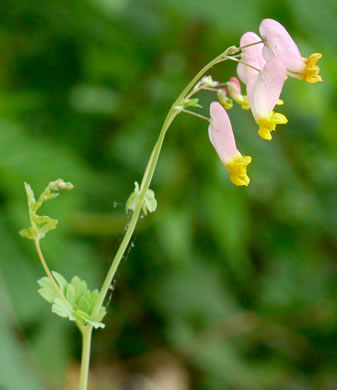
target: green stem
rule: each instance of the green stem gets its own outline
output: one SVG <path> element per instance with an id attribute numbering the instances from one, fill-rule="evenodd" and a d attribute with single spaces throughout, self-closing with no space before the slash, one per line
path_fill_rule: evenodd
<path id="1" fill-rule="evenodd" d="M 185 110 L 182 110 L 182 112 L 188 114 L 199 118 L 204 120 L 208 122 L 210 119 L 202 115 L 196 113 L 192 111 L 187 110 L 183 109 Z"/>
<path id="2" fill-rule="evenodd" d="M 246 48 L 259 44 L 263 44 L 264 42 L 264 40 L 259 41 L 255 42 L 239 47 L 239 50 L 241 50 L 245 48 Z"/>
<path id="3" fill-rule="evenodd" d="M 66 304 L 67 306 L 71 308 L 70 304 L 65 297 L 63 293 L 60 289 L 53 276 L 46 262 L 41 249 L 39 240 L 35 238 L 34 241 L 37 252 L 43 267 L 48 277 L 49 278 L 60 297 Z"/>
<path id="4" fill-rule="evenodd" d="M 166 133 L 173 121 L 180 111 L 175 108 L 179 106 L 186 97 L 193 87 L 206 72 L 215 65 L 230 58 L 225 51 L 215 58 L 200 70 L 197 74 L 188 84 L 178 97 L 171 107 L 167 115 L 162 127 L 157 141 L 152 152 L 143 177 L 140 189 L 140 194 L 137 205 L 134 211 L 120 246 L 115 256 L 101 288 L 100 293 L 93 311 L 94 315 L 97 314 L 103 303 L 110 286 L 121 261 L 130 241 L 136 226 L 139 217 L 146 192 L 150 185 L 158 160 L 162 146 Z"/>
<path id="5" fill-rule="evenodd" d="M 192 94 L 187 95 L 200 78 L 211 68 L 216 64 L 229 59 L 226 51 L 214 59 L 203 68 L 199 72 L 189 83 L 181 93 L 171 107 L 166 117 L 162 127 L 157 141 L 152 152 L 143 177 L 140 188 L 140 193 L 136 207 L 133 213 L 124 236 L 104 281 L 94 308 L 92 312 L 93 316 L 97 314 L 102 306 L 107 293 L 130 241 L 136 226 L 143 204 L 146 192 L 150 185 L 158 160 L 163 142 L 167 131 L 175 118 L 180 112 L 176 107 L 182 104 L 183 100 Z M 80 327 L 83 337 L 82 357 L 80 383 L 80 390 L 87 390 L 88 376 L 89 372 L 90 350 L 92 330 L 92 326 L 88 325 Z"/>
<path id="6" fill-rule="evenodd" d="M 82 358 L 81 362 L 80 381 L 80 390 L 87 390 L 88 384 L 89 370 L 90 356 L 91 344 L 92 330 L 92 326 L 89 325 L 81 329 L 82 337 Z"/>
<path id="7" fill-rule="evenodd" d="M 259 69 L 243 61 L 239 60 L 234 57 L 230 57 L 229 59 L 231 59 L 233 61 L 240 63 L 253 69 L 259 73 L 262 70 L 260 69 Z"/>

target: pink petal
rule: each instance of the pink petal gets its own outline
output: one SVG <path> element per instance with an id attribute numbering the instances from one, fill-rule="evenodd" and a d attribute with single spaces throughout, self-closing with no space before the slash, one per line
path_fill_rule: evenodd
<path id="1" fill-rule="evenodd" d="M 237 149 L 231 124 L 230 120 L 226 111 L 218 102 L 212 102 L 210 106 L 211 123 L 208 130 L 210 140 L 216 151 L 221 161 L 225 164 L 230 161 L 235 156 L 239 153 Z"/>
<path id="2" fill-rule="evenodd" d="M 228 91 L 229 95 L 235 100 L 238 101 L 236 100 L 242 99 L 241 88 L 239 80 L 235 77 L 231 77 L 228 83 L 227 82 Z"/>
<path id="3" fill-rule="evenodd" d="M 242 61 L 258 69 L 262 69 L 265 63 L 262 53 L 263 43 L 251 46 L 242 49 Z M 251 77 L 256 76 L 257 72 L 253 69 L 245 65 L 239 63 L 237 67 L 237 73 L 240 79 L 243 83 L 247 84 Z M 240 42 L 240 47 L 242 47 L 262 40 L 258 35 L 252 32 L 247 32 L 241 37 Z"/>
<path id="4" fill-rule="evenodd" d="M 304 61 L 297 46 L 285 28 L 278 22 L 272 19 L 264 19 L 261 23 L 259 29 L 261 35 L 265 41 L 265 45 L 263 49 L 263 55 L 266 61 L 268 61 L 273 57 L 280 57 L 284 62 L 288 71 L 296 73 L 302 73 L 305 67 Z"/>
<path id="5" fill-rule="evenodd" d="M 229 81 L 234 84 L 234 85 L 236 89 L 239 94 L 241 93 L 241 86 L 239 80 L 235 77 L 231 77 Z"/>
<path id="6" fill-rule="evenodd" d="M 250 103 L 253 115 L 256 121 L 261 118 L 268 117 L 273 110 L 280 96 L 286 76 L 286 68 L 283 62 L 280 58 L 275 57 L 265 64 L 263 71 L 261 71 L 259 75 L 251 78 L 247 86 L 247 92 L 249 103 Z"/>

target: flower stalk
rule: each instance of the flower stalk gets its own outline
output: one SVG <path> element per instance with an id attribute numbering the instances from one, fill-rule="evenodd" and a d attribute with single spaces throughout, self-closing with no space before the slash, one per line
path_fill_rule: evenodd
<path id="1" fill-rule="evenodd" d="M 176 117 L 182 110 L 177 109 L 187 97 L 192 96 L 191 90 L 204 74 L 215 65 L 230 58 L 226 51 L 215 58 L 200 70 L 197 75 L 193 78 L 178 97 L 171 107 L 165 119 L 158 138 L 150 157 L 140 186 L 140 194 L 136 205 L 124 236 L 117 252 L 113 260 L 102 286 L 95 306 L 93 310 L 94 315 L 98 313 L 103 304 L 107 293 L 129 244 L 138 221 L 146 193 L 149 188 L 158 160 L 165 136 L 169 128 Z M 83 339 L 82 359 L 81 363 L 80 382 L 80 390 L 87 390 L 90 356 L 90 348 L 92 331 L 92 327 L 89 323 L 85 328 L 81 330 Z"/>
<path id="2" fill-rule="evenodd" d="M 215 65 L 230 58 L 227 50 L 215 58 L 201 69 L 198 73 L 188 84 L 178 97 L 171 107 L 166 117 L 162 127 L 157 141 L 152 152 L 143 177 L 140 188 L 140 193 L 136 207 L 133 213 L 127 229 L 122 241 L 103 283 L 98 300 L 94 309 L 94 313 L 97 313 L 103 304 L 104 300 L 126 250 L 131 239 L 139 218 L 139 217 L 146 192 L 149 188 L 158 160 L 160 153 L 167 131 L 178 114 L 183 111 L 177 109 L 187 97 L 192 96 L 191 91 L 192 89 L 205 73 Z"/>

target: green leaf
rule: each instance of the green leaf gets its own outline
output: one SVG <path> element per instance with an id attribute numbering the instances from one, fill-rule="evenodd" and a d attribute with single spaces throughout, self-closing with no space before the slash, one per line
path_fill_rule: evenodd
<path id="1" fill-rule="evenodd" d="M 40 279 L 39 278 L 38 283 L 41 288 L 37 292 L 46 300 L 51 303 L 54 303 L 55 299 L 59 296 L 54 286 L 51 281 L 48 277 L 44 277 Z"/>
<path id="2" fill-rule="evenodd" d="M 59 194 L 51 191 L 69 190 L 73 188 L 73 184 L 66 182 L 62 179 L 58 179 L 58 180 L 50 182 L 37 201 L 35 200 L 35 196 L 33 191 L 29 184 L 25 182 L 25 188 L 27 196 L 28 201 L 29 215 L 31 224 L 30 228 L 21 230 L 20 232 L 21 236 L 31 239 L 37 239 L 39 240 L 45 237 L 46 233 L 51 230 L 55 229 L 58 221 L 47 216 L 40 216 L 36 213 L 46 200 L 50 200 L 56 198 Z"/>
<path id="3" fill-rule="evenodd" d="M 56 228 L 58 221 L 47 216 L 40 216 L 36 215 L 34 216 L 33 217 L 33 221 L 36 223 L 38 231 L 37 237 L 40 239 L 44 238 L 47 232 Z"/>
<path id="4" fill-rule="evenodd" d="M 88 298 L 86 296 L 82 295 L 79 299 L 78 304 L 79 308 L 85 312 L 89 312 L 90 310 L 90 304 Z"/>
<path id="5" fill-rule="evenodd" d="M 101 322 L 91 321 L 93 320 L 87 320 L 88 323 L 92 325 L 95 329 L 101 328 L 105 328 L 105 324 Z"/>
<path id="6" fill-rule="evenodd" d="M 195 99 L 191 99 L 185 100 L 183 104 L 184 108 L 193 107 L 203 108 L 202 107 L 202 106 L 198 104 L 199 100 L 198 98 L 193 98 Z"/>
<path id="7" fill-rule="evenodd" d="M 75 292 L 75 288 L 72 284 L 68 284 L 65 290 L 65 296 L 66 298 L 72 305 L 75 304 L 75 299 L 76 297 Z"/>
<path id="8" fill-rule="evenodd" d="M 31 228 L 25 228 L 27 229 L 22 229 L 19 233 L 21 236 L 26 238 L 34 240 L 35 236 L 34 235 L 33 229 Z"/>
<path id="9" fill-rule="evenodd" d="M 52 312 L 64 318 L 67 318 L 72 321 L 76 321 L 76 319 L 72 313 L 72 311 L 66 303 L 61 298 L 57 297 L 56 299 L 55 297 L 54 303 L 52 306 Z"/>
<path id="10" fill-rule="evenodd" d="M 151 199 L 145 198 L 145 202 L 147 210 L 151 213 L 155 211 L 157 207 L 157 200 L 155 199 Z"/>
<path id="11" fill-rule="evenodd" d="M 59 286 L 61 291 L 64 292 L 65 289 L 68 283 L 64 277 L 59 273 L 55 271 L 52 271 L 52 273 L 57 282 Z"/>
<path id="12" fill-rule="evenodd" d="M 134 211 L 136 208 L 139 197 L 139 194 L 133 192 L 128 199 L 126 203 L 126 212 L 127 214 L 129 210 Z"/>
<path id="13" fill-rule="evenodd" d="M 92 312 L 99 296 L 99 293 L 97 289 L 90 291 L 87 286 L 87 283 L 75 275 L 69 284 L 62 275 L 54 271 L 52 273 L 60 289 L 68 302 L 68 305 L 60 296 L 51 280 L 47 277 L 41 278 L 38 282 L 40 288 L 38 291 L 41 296 L 48 302 L 52 303 L 52 312 L 64 318 L 67 318 L 71 321 L 79 321 L 85 324 L 89 323 L 96 328 L 103 327 L 105 326 L 101 322 L 106 313 L 106 309 L 103 307 L 100 308 L 99 313 L 94 316 Z"/>
<path id="14" fill-rule="evenodd" d="M 93 320 L 97 322 L 101 322 L 101 321 L 105 316 L 107 312 L 105 308 L 103 307 L 102 306 L 99 312 L 93 319 Z"/>
<path id="15" fill-rule="evenodd" d="M 155 211 L 157 207 L 157 202 L 155 198 L 155 194 L 153 190 L 149 189 L 146 192 L 142 206 L 145 215 L 147 215 L 148 210 L 150 213 Z M 135 190 L 130 196 L 126 204 L 126 211 L 128 214 L 128 210 L 132 210 L 134 212 L 137 206 L 140 194 L 139 184 L 135 181 Z"/>
<path id="16" fill-rule="evenodd" d="M 78 276 L 74 276 L 72 279 L 71 284 L 74 288 L 75 294 L 75 298 L 77 298 L 77 299 L 86 293 L 86 292 L 90 293 L 87 287 L 87 283 L 86 282 L 81 280 Z"/>
<path id="17" fill-rule="evenodd" d="M 36 202 L 34 193 L 31 187 L 28 183 L 24 183 L 25 188 L 28 202 L 29 209 L 33 210 L 35 206 Z"/>
<path id="18" fill-rule="evenodd" d="M 135 211 L 139 197 L 140 193 L 139 186 L 138 182 L 134 182 L 135 186 L 134 192 L 132 192 L 128 199 L 126 203 L 126 212 L 127 214 L 130 209 L 133 213 Z"/>

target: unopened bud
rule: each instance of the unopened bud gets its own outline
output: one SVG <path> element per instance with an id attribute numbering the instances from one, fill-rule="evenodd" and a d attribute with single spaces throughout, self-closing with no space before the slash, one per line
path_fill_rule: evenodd
<path id="1" fill-rule="evenodd" d="M 226 110 L 230 110 L 233 106 L 233 100 L 228 97 L 227 96 L 227 92 L 225 88 L 221 88 L 223 89 L 219 89 L 217 94 L 218 98 L 218 99 L 221 104 Z"/>
<path id="2" fill-rule="evenodd" d="M 50 189 L 55 191 L 64 190 L 72 190 L 74 187 L 72 183 L 68 182 L 66 182 L 62 179 L 58 179 L 49 183 L 49 187 Z"/>
<path id="3" fill-rule="evenodd" d="M 239 80 L 235 77 L 231 77 L 229 81 L 227 82 L 227 86 L 229 95 L 234 101 L 240 105 L 242 109 L 247 110 L 251 109 L 250 108 L 250 107 L 247 96 L 241 94 L 241 86 Z"/>
<path id="4" fill-rule="evenodd" d="M 240 50 L 241 49 L 236 47 L 236 46 L 232 46 L 228 48 L 225 53 L 228 55 L 230 55 L 238 53 Z"/>

